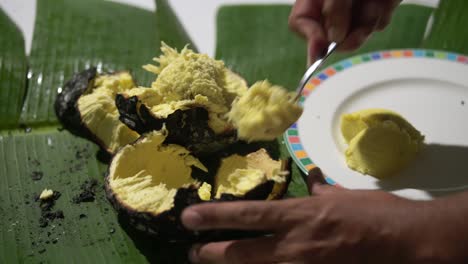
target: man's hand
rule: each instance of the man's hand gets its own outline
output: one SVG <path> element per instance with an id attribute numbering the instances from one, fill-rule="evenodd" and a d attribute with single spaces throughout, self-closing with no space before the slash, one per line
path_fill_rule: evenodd
<path id="1" fill-rule="evenodd" d="M 191 260 L 195 263 L 318 263 L 445 263 L 425 260 L 451 259 L 440 244 L 445 242 L 438 241 L 437 230 L 442 223 L 436 221 L 438 209 L 434 203 L 408 200 L 380 191 L 355 191 L 341 189 L 325 185 L 319 169 L 314 169 L 309 176 L 310 188 L 315 195 L 307 198 L 262 202 L 226 202 L 191 206 L 182 213 L 182 220 L 185 226 L 193 230 L 224 229 L 261 230 L 270 231 L 272 236 L 242 240 L 211 243 L 195 246 L 191 252 Z"/>
<path id="2" fill-rule="evenodd" d="M 289 22 L 290 28 L 304 37 L 308 40 L 309 57 L 312 61 L 324 50 L 328 43 L 333 41 L 340 43 L 340 50 L 352 50 L 358 48 L 369 36 L 372 32 L 384 29 L 389 24 L 394 9 L 402 0 L 297 0 L 290 15 Z"/>

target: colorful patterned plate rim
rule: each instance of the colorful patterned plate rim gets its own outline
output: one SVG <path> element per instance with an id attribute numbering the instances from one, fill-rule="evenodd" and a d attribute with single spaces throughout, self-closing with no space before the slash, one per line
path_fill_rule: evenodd
<path id="1" fill-rule="evenodd" d="M 400 49 L 398 50 L 390 50 L 371 52 L 354 56 L 336 63 L 326 68 L 315 75 L 306 85 L 299 100 L 299 104 L 303 105 L 305 101 L 312 91 L 317 88 L 328 79 L 354 66 L 372 62 L 393 59 L 400 59 L 423 58 L 443 60 L 464 64 L 468 64 L 468 56 L 446 51 L 419 49 Z M 305 150 L 301 142 L 298 129 L 298 123 L 294 123 L 283 135 L 283 138 L 289 152 L 294 161 L 305 174 L 310 170 L 316 166 L 314 162 Z M 329 184 L 340 186 L 332 178 L 327 176 L 326 179 Z"/>

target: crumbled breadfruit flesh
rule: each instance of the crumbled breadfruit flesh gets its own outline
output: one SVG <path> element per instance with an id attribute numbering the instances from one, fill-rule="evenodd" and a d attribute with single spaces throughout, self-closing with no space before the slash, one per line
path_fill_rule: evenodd
<path id="1" fill-rule="evenodd" d="M 77 105 L 83 123 L 90 131 L 104 146 L 110 153 L 115 153 L 117 149 L 135 141 L 140 135 L 129 128 L 119 120 L 119 113 L 115 104 L 115 97 L 117 93 L 121 93 L 133 88 L 135 84 L 131 76 L 128 72 L 120 72 L 115 74 L 98 76 L 94 81 L 94 85 L 89 92 L 78 99 Z"/>
<path id="2" fill-rule="evenodd" d="M 229 119 L 237 129 L 238 137 L 247 141 L 253 141 L 272 140 L 278 137 L 301 116 L 303 109 L 292 100 L 292 94 L 288 92 L 283 88 L 279 86 L 275 86 L 266 81 L 256 83 L 242 96 L 238 98 L 233 102 L 231 111 L 227 114 Z"/>
<path id="3" fill-rule="evenodd" d="M 248 88 L 248 84 L 247 83 L 243 78 L 229 70 L 226 70 L 226 84 L 225 89 L 229 92 L 226 94 L 227 98 L 226 97 L 227 101 L 228 102 L 230 106 L 234 100 L 238 97 L 242 96 L 243 95 L 247 92 Z"/>
<path id="4" fill-rule="evenodd" d="M 163 97 L 165 102 L 183 100 L 191 100 L 197 95 L 205 96 L 211 102 L 226 108 L 226 102 L 225 93 L 226 80 L 224 62 L 212 59 L 208 55 L 196 53 L 185 47 L 180 53 L 164 44 L 162 50 L 163 54 L 158 58 L 154 58 L 155 61 L 160 63 L 159 68 L 158 66 L 148 67 L 148 64 L 144 68 L 157 74 L 157 79 L 152 83 L 152 87 L 158 90 Z"/>
<path id="5" fill-rule="evenodd" d="M 41 193 L 39 197 L 40 200 L 45 200 L 49 199 L 53 197 L 53 190 L 49 189 L 44 189 Z"/>
<path id="6" fill-rule="evenodd" d="M 124 92 L 124 95 L 128 98 L 135 96 L 137 96 L 139 100 L 150 106 L 153 105 L 161 104 L 162 102 L 162 98 L 160 94 L 158 93 L 156 89 L 149 88 L 143 87 L 137 87 L 131 89 Z"/>
<path id="7" fill-rule="evenodd" d="M 265 174 L 261 170 L 255 169 L 237 169 L 230 174 L 228 176 L 224 184 L 218 186 L 215 198 L 220 198 L 222 194 L 231 194 L 235 196 L 242 196 L 259 185 L 267 181 Z"/>
<path id="8" fill-rule="evenodd" d="M 205 201 L 209 201 L 211 198 L 211 194 L 212 186 L 209 184 L 205 182 L 200 186 L 200 188 L 198 190 L 198 194 L 201 200 Z"/>
<path id="9" fill-rule="evenodd" d="M 118 152 L 112 161 L 109 172 L 110 174 L 109 186 L 115 194 L 120 202 L 124 204 L 128 207 L 139 212 L 146 212 L 156 214 L 169 210 L 173 207 L 176 193 L 179 188 L 199 184 L 191 176 L 193 166 L 207 172 L 206 167 L 196 158 L 190 155 L 188 150 L 178 145 L 162 145 L 168 132 L 164 130 L 151 132 L 134 144 L 127 145 Z"/>
<path id="10" fill-rule="evenodd" d="M 424 136 L 400 115 L 392 111 L 384 109 L 366 109 L 353 113 L 343 115 L 341 121 L 341 129 L 343 137 L 348 144 L 348 147 L 345 153 L 346 160 L 348 167 L 361 173 L 370 175 L 379 178 L 384 178 L 395 174 L 400 171 L 415 158 L 423 145 Z"/>
<path id="11" fill-rule="evenodd" d="M 232 195 L 240 196 L 244 195 L 249 191 L 261 184 L 269 180 L 273 180 L 275 183 L 272 193 L 276 193 L 275 188 L 279 188 L 281 184 L 285 182 L 288 172 L 282 170 L 282 162 L 271 159 L 265 149 L 261 149 L 245 156 L 242 156 L 235 154 L 223 159 L 215 177 L 216 180 L 214 188 L 215 197 L 220 198 L 223 193 L 234 194 Z"/>
<path id="12" fill-rule="evenodd" d="M 233 73 L 225 67 L 223 61 L 215 60 L 204 54 L 196 53 L 186 47 L 179 52 L 163 43 L 161 49 L 163 54 L 158 58 L 153 59 L 160 65 L 144 65 L 145 69 L 158 75 L 156 79 L 152 84 L 152 88 L 159 93 L 161 99 L 152 101 L 142 100 L 143 103 L 149 107 L 155 117 L 165 118 L 177 110 L 198 107 L 203 107 L 208 110 L 209 114 L 208 126 L 217 134 L 221 133 L 232 127 L 227 120 L 226 114 L 229 110 L 234 99 L 247 91 L 247 84 L 241 77 Z"/>

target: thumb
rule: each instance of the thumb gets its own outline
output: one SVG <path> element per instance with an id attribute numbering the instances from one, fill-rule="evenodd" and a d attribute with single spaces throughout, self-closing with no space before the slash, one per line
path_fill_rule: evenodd
<path id="1" fill-rule="evenodd" d="M 308 188 L 311 195 L 323 195 L 336 192 L 337 191 L 339 191 L 339 189 L 335 187 L 328 184 L 320 168 L 318 167 L 314 167 L 316 168 L 311 169 L 308 174 L 307 181 Z"/>

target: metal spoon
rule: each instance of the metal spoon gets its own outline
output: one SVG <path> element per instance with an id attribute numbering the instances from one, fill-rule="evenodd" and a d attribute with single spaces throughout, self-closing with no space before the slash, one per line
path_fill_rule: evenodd
<path id="1" fill-rule="evenodd" d="M 295 103 L 300 98 L 303 90 L 305 86 L 310 79 L 316 71 L 322 64 L 333 52 L 337 47 L 339 45 L 335 42 L 332 42 L 324 52 L 307 70 L 303 76 L 296 91 L 296 95 L 293 100 Z"/>

